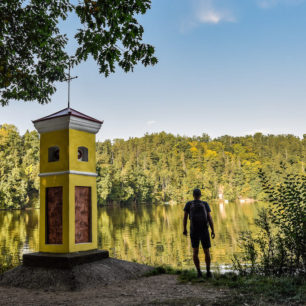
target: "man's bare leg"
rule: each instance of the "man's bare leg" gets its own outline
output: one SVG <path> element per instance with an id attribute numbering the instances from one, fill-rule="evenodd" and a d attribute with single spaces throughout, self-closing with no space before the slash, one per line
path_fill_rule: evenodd
<path id="1" fill-rule="evenodd" d="M 200 267 L 200 263 L 198 255 L 199 251 L 199 249 L 197 248 L 193 248 L 193 260 L 196 267 L 198 273 L 198 277 L 201 277 L 202 275 L 202 273 Z"/>
<path id="2" fill-rule="evenodd" d="M 210 267 L 211 263 L 211 259 L 210 252 L 209 248 L 205 249 L 204 250 L 205 258 L 207 273 L 207 277 L 211 277 Z"/>

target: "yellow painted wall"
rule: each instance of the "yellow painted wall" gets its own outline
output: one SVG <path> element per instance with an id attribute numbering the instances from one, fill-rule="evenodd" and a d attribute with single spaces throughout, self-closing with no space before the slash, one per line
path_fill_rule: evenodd
<path id="1" fill-rule="evenodd" d="M 95 138 L 95 134 L 93 134 L 81 131 L 70 129 L 69 132 L 69 144 L 70 142 L 69 151 L 69 159 L 70 163 L 69 168 L 70 170 L 74 170 L 88 172 L 96 172 L 96 154 L 95 145 L 96 147 Z M 88 162 L 79 161 L 77 157 L 78 153 L 78 147 L 83 146 L 88 148 Z"/>
<path id="2" fill-rule="evenodd" d="M 61 130 L 59 131 L 55 131 L 41 134 L 40 141 L 40 173 L 51 172 L 64 171 L 69 169 L 69 130 Z M 53 146 L 58 146 L 60 150 L 60 156 L 59 161 L 53 162 L 48 162 L 48 148 Z"/>
<path id="3" fill-rule="evenodd" d="M 41 204 L 40 215 L 40 244 L 39 248 L 40 252 L 64 253 L 91 250 L 97 248 L 97 204 L 96 177 L 71 174 L 61 174 L 51 176 L 41 177 L 40 192 L 40 200 Z M 95 134 L 69 129 L 71 130 L 63 130 L 46 133 L 41 134 L 41 154 L 40 173 L 72 170 L 96 173 Z M 46 218 L 45 214 L 46 202 L 46 187 L 57 187 L 63 186 L 63 245 L 54 245 L 46 244 Z M 89 243 L 75 244 L 75 186 L 82 186 L 91 187 L 91 202 L 92 211 L 91 221 L 92 230 L 92 242 Z M 48 162 L 48 148 L 52 146 L 58 146 L 60 150 L 60 159 L 56 162 Z M 83 146 L 88 148 L 88 162 L 78 161 L 78 146 Z"/>
<path id="4" fill-rule="evenodd" d="M 96 165 L 95 134 L 93 134 L 81 131 L 69 129 L 70 130 L 63 130 L 44 133 L 41 135 L 40 154 L 40 173 L 61 171 L 72 170 L 88 172 L 96 172 Z M 48 162 L 48 149 L 53 146 L 58 146 L 60 150 L 60 156 L 59 161 L 53 162 Z M 88 148 L 88 162 L 79 161 L 77 157 L 78 153 L 78 147 L 83 146 Z"/>
<path id="5" fill-rule="evenodd" d="M 40 200 L 42 205 L 40 211 L 40 226 L 39 230 L 40 236 L 40 243 L 39 248 L 40 252 L 63 253 L 89 250 L 97 248 L 97 205 L 96 182 L 96 177 L 91 177 L 79 175 L 63 174 L 65 175 L 59 175 L 44 177 L 41 178 Z M 51 187 L 57 187 L 62 185 L 63 189 L 63 244 L 59 245 L 50 244 L 46 244 L 46 207 L 45 203 L 46 195 L 46 188 Z M 75 244 L 75 187 L 77 186 L 91 187 L 91 207 L 92 211 L 91 220 L 91 231 L 92 241 L 88 243 Z"/>

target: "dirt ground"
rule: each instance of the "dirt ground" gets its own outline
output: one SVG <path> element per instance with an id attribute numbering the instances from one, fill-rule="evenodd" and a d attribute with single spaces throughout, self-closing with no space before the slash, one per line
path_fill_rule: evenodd
<path id="1" fill-rule="evenodd" d="M 97 305 L 226 305 L 226 298 L 229 293 L 226 289 L 206 287 L 205 284 L 185 284 L 180 283 L 175 275 L 162 275 L 153 276 L 123 281 L 102 286 L 98 288 L 89 288 L 76 291 L 62 291 L 35 289 L 26 289 L 7 287 L 0 287 L 0 305 Z"/>
<path id="2" fill-rule="evenodd" d="M 8 271 L 0 276 L 0 305 L 106 305 L 222 305 L 229 294 L 229 290 L 209 287 L 203 283 L 193 284 L 180 282 L 177 276 L 165 274 L 147 277 L 143 276 L 152 271 L 152 267 L 136 263 L 111 258 L 107 258 L 96 262 L 79 265 L 69 269 L 65 269 L 30 267 L 22 265 Z"/>

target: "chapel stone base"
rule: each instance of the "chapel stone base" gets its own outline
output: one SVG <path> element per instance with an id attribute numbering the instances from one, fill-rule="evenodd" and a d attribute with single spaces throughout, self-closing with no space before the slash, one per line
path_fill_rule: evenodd
<path id="1" fill-rule="evenodd" d="M 81 264 L 95 262 L 109 257 L 109 252 L 105 250 L 91 250 L 89 251 L 78 252 L 72 253 L 43 253 L 41 252 L 25 254 L 23 256 L 23 266 L 36 267 L 53 268 L 68 269 Z"/>

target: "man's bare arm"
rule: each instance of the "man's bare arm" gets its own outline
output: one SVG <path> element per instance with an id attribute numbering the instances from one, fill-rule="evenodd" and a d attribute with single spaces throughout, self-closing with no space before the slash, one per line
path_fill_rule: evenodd
<path id="1" fill-rule="evenodd" d="M 215 237 L 214 226 L 213 221 L 211 215 L 210 211 L 209 213 L 208 211 L 208 222 L 210 226 L 211 230 L 211 235 L 214 240 Z"/>
<path id="2" fill-rule="evenodd" d="M 188 213 L 186 212 L 184 213 L 183 224 L 183 234 L 186 235 L 187 235 L 187 227 Z"/>

